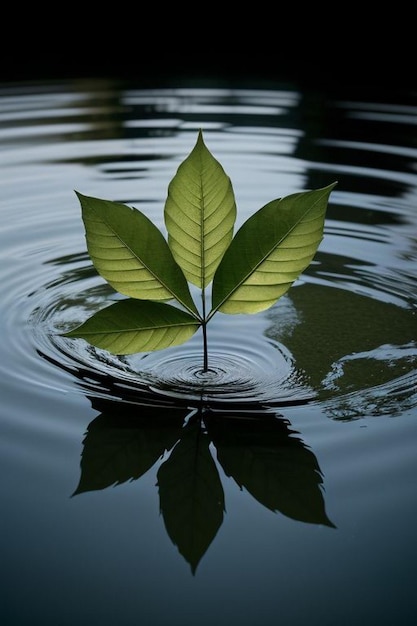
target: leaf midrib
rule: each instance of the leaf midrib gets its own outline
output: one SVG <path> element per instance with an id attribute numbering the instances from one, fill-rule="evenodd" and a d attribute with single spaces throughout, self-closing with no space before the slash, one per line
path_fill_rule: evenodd
<path id="1" fill-rule="evenodd" d="M 199 324 L 196 320 L 195 322 L 190 321 L 188 322 L 183 322 L 179 323 L 145 327 L 137 328 L 128 328 L 116 330 L 86 331 L 84 333 L 89 335 L 118 334 L 130 332 L 152 331 L 157 330 L 174 328 L 186 326 L 199 326 Z"/>
<path id="2" fill-rule="evenodd" d="M 203 177 L 204 171 L 202 165 L 201 169 L 201 173 L 200 177 L 201 181 L 200 187 L 201 191 L 200 210 L 201 213 L 200 218 L 200 242 L 201 264 L 200 278 L 202 291 L 204 291 L 205 285 L 205 244 L 205 225 L 204 214 L 205 210 L 204 193 L 204 182 Z M 201 162 L 202 160 L 200 155 Z"/>

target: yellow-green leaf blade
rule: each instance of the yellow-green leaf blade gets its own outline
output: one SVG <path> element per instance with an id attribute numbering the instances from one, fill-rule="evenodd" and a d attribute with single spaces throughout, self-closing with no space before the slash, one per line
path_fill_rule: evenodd
<path id="1" fill-rule="evenodd" d="M 186 279 L 181 269 L 175 261 L 167 243 L 159 229 L 141 212 L 124 204 L 86 196 L 76 192 L 81 205 L 86 237 L 88 253 L 98 273 L 117 291 L 124 295 L 134 298 L 157 301 L 175 299 L 192 312 L 197 313 Z"/>
<path id="2" fill-rule="evenodd" d="M 233 237 L 233 230 L 236 217 L 236 204 L 231 182 L 220 163 L 215 159 L 204 143 L 202 132 L 200 131 L 195 146 L 189 155 L 181 164 L 169 185 L 164 214 L 165 222 L 168 234 L 168 242 L 174 257 L 183 270 L 188 281 L 201 288 L 206 287 L 211 281 L 224 253 Z"/>
<path id="3" fill-rule="evenodd" d="M 245 222 L 235 236 L 224 256 L 215 274 L 213 281 L 211 317 L 217 310 L 227 314 L 257 313 L 270 307 L 284 294 L 311 262 L 323 237 L 324 223 L 329 196 L 336 182 L 324 188 L 293 194 L 284 198 L 275 200 L 267 204 Z"/>
<path id="4" fill-rule="evenodd" d="M 125 355 L 163 349 L 184 343 L 198 330 L 200 323 L 188 313 L 166 303 L 129 299 L 119 301 L 97 312 L 77 328 L 71 330 L 62 336 L 73 338 L 82 338 L 92 345 L 117 355 Z"/>

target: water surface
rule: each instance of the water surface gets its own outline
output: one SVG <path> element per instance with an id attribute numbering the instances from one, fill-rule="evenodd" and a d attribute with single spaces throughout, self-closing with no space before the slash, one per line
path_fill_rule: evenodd
<path id="1" fill-rule="evenodd" d="M 143 90 L 130 83 L 71 81 L 0 86 L 0 234 L 1 276 L 0 443 L 3 509 L 1 518 L 2 624 L 85 625 L 176 624 L 259 625 L 414 625 L 417 612 L 415 593 L 417 547 L 412 523 L 417 511 L 415 477 L 417 469 L 417 94 L 324 93 L 277 85 L 269 89 L 185 87 Z M 178 348 L 120 358 L 60 334 L 119 297 L 96 273 L 87 254 L 80 209 L 74 190 L 138 207 L 164 232 L 163 209 L 169 182 L 194 145 L 200 127 L 208 147 L 231 177 L 237 201 L 237 228 L 254 212 L 274 198 L 339 181 L 330 198 L 324 237 L 312 264 L 271 310 L 252 316 L 216 315 L 208 326 L 210 373 L 201 377 L 202 341 L 200 333 Z"/>

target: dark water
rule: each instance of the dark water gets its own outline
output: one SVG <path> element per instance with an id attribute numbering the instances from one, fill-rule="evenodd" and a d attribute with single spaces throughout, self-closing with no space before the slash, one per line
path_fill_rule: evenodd
<path id="1" fill-rule="evenodd" d="M 416 619 L 417 544 L 414 527 L 417 505 L 417 93 L 368 95 L 355 90 L 334 95 L 283 86 L 269 89 L 177 88 L 146 90 L 112 82 L 70 81 L 63 83 L 5 85 L 0 88 L 0 200 L 1 356 L 0 363 L 1 587 L 0 620 L 3 625 L 176 625 L 305 626 L 415 625 Z M 181 347 L 121 359 L 59 335 L 117 297 L 94 270 L 87 254 L 80 211 L 74 191 L 138 206 L 164 233 L 163 210 L 168 183 L 194 144 L 200 127 L 207 145 L 232 179 L 238 207 L 237 227 L 270 199 L 339 181 L 331 195 L 324 237 L 313 263 L 280 301 L 265 313 L 252 316 L 216 315 L 208 326 L 210 374 L 201 378 L 202 341 L 199 333 Z"/>

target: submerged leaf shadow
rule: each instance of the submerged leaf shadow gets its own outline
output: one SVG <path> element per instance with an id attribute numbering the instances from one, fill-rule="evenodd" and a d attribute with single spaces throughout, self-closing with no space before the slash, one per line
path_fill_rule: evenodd
<path id="1" fill-rule="evenodd" d="M 101 412 L 89 425 L 83 443 L 80 481 L 72 496 L 117 485 L 130 480 L 137 480 L 158 463 L 157 480 L 161 513 L 169 537 L 194 573 L 221 526 L 226 508 L 223 488 L 218 467 L 263 506 L 297 521 L 335 527 L 326 514 L 322 488 L 323 476 L 315 456 L 283 417 L 261 406 L 246 405 L 223 408 L 208 407 L 204 402 L 196 407 L 172 405 L 148 405 L 103 398 L 90 398 L 92 406 Z M 216 457 L 212 453 L 212 448 L 216 449 Z"/>

